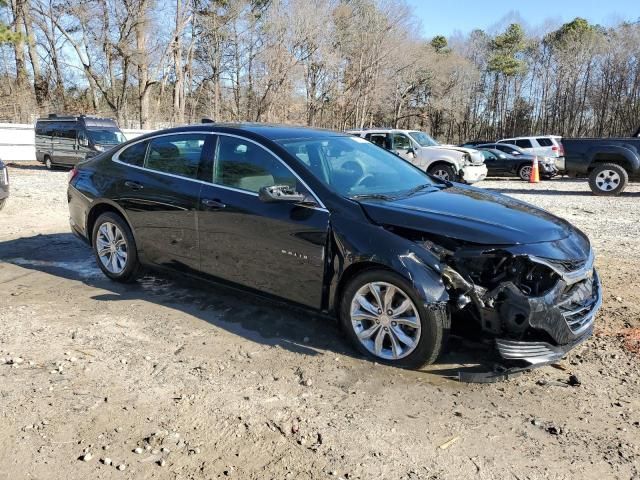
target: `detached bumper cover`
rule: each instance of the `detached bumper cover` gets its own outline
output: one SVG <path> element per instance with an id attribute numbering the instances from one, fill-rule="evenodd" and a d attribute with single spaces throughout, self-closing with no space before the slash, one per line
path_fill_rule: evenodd
<path id="1" fill-rule="evenodd" d="M 466 165 L 462 168 L 461 173 L 461 177 L 464 182 L 468 184 L 472 184 L 480 181 L 485 179 L 488 173 L 486 165 L 482 164 L 483 165 Z"/>
<path id="2" fill-rule="evenodd" d="M 538 366 L 554 362 L 559 360 L 563 357 L 572 349 L 590 337 L 593 330 L 591 329 L 577 341 L 566 345 L 557 346 L 544 342 L 535 342 L 517 341 L 505 339 L 496 339 L 496 347 L 500 355 L 506 360 L 519 360 L 527 362 L 531 365 Z"/>

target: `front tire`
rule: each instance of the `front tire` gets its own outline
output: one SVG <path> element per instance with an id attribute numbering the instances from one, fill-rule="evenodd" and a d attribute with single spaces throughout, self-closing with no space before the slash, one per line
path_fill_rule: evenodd
<path id="1" fill-rule="evenodd" d="M 51 158 L 48 154 L 44 158 L 44 163 L 47 169 L 49 170 L 53 170 L 54 168 Z"/>
<path id="2" fill-rule="evenodd" d="M 531 172 L 533 167 L 529 164 L 525 164 L 520 166 L 517 173 L 520 179 L 527 182 L 530 180 Z"/>
<path id="3" fill-rule="evenodd" d="M 115 281 L 126 283 L 134 281 L 137 277 L 141 268 L 138 256 L 135 240 L 128 224 L 119 214 L 108 212 L 99 216 L 94 225 L 92 235 L 92 245 L 97 264 L 106 276 Z"/>
<path id="4" fill-rule="evenodd" d="M 447 181 L 453 182 L 458 180 L 458 177 L 452 166 L 445 164 L 440 163 L 432 166 L 426 172 L 433 176 L 442 180 Z"/>
<path id="5" fill-rule="evenodd" d="M 385 270 L 371 269 L 360 274 L 350 281 L 344 290 L 340 306 L 340 321 L 343 329 L 354 345 L 361 353 L 381 363 L 404 368 L 415 369 L 434 362 L 444 349 L 450 328 L 450 318 L 448 310 L 445 306 L 439 305 L 435 308 L 426 308 L 410 283 L 398 274 Z"/>
<path id="6" fill-rule="evenodd" d="M 616 196 L 623 192 L 628 183 L 628 174 L 626 170 L 619 165 L 611 163 L 605 163 L 597 166 L 589 175 L 589 185 L 591 190 L 595 195 L 604 196 Z"/>

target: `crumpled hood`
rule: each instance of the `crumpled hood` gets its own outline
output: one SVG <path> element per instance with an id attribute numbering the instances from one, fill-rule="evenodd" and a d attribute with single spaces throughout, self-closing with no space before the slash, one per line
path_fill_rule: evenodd
<path id="1" fill-rule="evenodd" d="M 362 199 L 358 201 L 366 213 L 376 224 L 397 226 L 425 232 L 483 245 L 510 245 L 556 241 L 577 234 L 583 236 L 581 232 L 566 221 L 534 206 L 506 196 L 480 189 L 457 185 L 440 190 L 436 189 L 397 200 Z"/>
<path id="2" fill-rule="evenodd" d="M 464 154 L 468 154 L 473 164 L 474 163 L 484 163 L 484 158 L 481 152 L 477 150 L 458 146 L 454 145 L 448 145 L 438 144 L 440 145 L 429 147 L 422 147 L 427 148 L 449 150 L 459 152 Z"/>

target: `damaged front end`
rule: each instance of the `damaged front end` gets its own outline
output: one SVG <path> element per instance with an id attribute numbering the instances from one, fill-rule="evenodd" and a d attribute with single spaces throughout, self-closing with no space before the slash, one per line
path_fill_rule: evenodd
<path id="1" fill-rule="evenodd" d="M 594 265 L 594 255 L 587 243 L 576 249 L 575 240 L 567 239 L 564 244 L 574 242 L 571 249 L 559 242 L 545 248 L 538 244 L 529 248 L 525 245 L 490 247 L 482 247 L 458 243 L 449 239 L 436 243 L 429 239 L 422 238 L 419 243 L 432 252 L 436 253 L 442 262 L 442 277 L 449 296 L 453 316 L 474 320 L 483 336 L 492 338 L 501 357 L 506 360 L 524 362 L 529 365 L 540 365 L 556 361 L 592 334 L 595 316 L 602 303 L 601 285 Z M 537 253 L 549 254 L 551 258 L 537 255 Z"/>

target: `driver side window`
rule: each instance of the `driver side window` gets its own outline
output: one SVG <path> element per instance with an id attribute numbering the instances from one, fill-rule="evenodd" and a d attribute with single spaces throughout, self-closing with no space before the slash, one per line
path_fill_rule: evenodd
<path id="1" fill-rule="evenodd" d="M 296 178 L 290 170 L 266 150 L 252 142 L 239 138 L 220 135 L 218 139 L 214 164 L 213 183 L 220 185 L 256 193 L 263 187 L 277 185 L 285 185 L 296 188 L 298 183 Z"/>
<path id="2" fill-rule="evenodd" d="M 392 134 L 393 150 L 407 150 L 411 148 L 411 142 L 407 136 L 403 134 L 399 134 L 395 133 L 396 134 Z"/>

